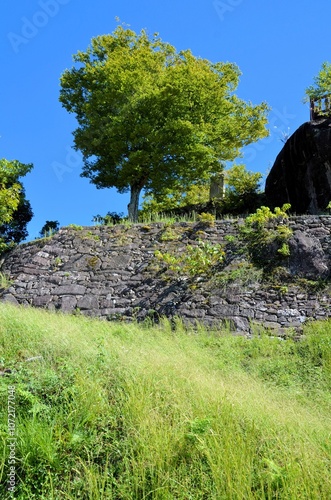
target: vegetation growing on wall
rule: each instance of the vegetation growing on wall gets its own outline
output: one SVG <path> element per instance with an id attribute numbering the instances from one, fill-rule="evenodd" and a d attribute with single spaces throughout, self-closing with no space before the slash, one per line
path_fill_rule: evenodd
<path id="1" fill-rule="evenodd" d="M 276 207 L 273 213 L 269 207 L 261 206 L 257 211 L 246 218 L 243 225 L 240 228 L 240 233 L 242 238 L 245 243 L 248 254 L 253 263 L 260 267 L 270 268 L 276 266 L 280 258 L 285 258 L 289 256 L 289 250 L 288 241 L 292 234 L 291 230 L 285 223 L 288 217 L 287 213 L 290 208 L 290 204 L 284 204 L 282 208 Z"/>
<path id="2" fill-rule="evenodd" d="M 219 266 L 224 261 L 225 253 L 222 245 L 218 244 L 214 245 L 200 240 L 196 246 L 191 245 L 187 245 L 184 252 L 166 252 L 164 253 L 159 250 L 155 251 L 155 256 L 159 261 L 164 263 L 170 270 L 177 274 L 183 275 L 187 275 L 191 277 L 205 276 L 210 277 L 213 272 L 214 268 Z"/>
<path id="3" fill-rule="evenodd" d="M 214 245 L 206 241 L 199 240 L 196 246 L 188 245 L 184 249 L 179 247 L 167 252 L 158 250 L 154 253 L 158 261 L 163 263 L 173 273 L 186 276 L 212 278 L 220 284 L 225 284 L 237 280 L 243 284 L 260 281 L 262 277 L 259 268 L 268 271 L 280 265 L 290 254 L 288 241 L 292 234 L 292 230 L 286 225 L 287 213 L 290 208 L 290 204 L 286 204 L 281 208 L 276 207 L 273 212 L 267 207 L 262 206 L 256 212 L 245 218 L 243 224 L 239 225 L 239 237 L 230 236 L 226 238 L 226 245 L 224 246 L 218 244 Z M 162 241 L 179 239 L 179 233 L 175 234 L 174 229 L 167 227 L 167 237 L 162 238 Z M 214 224 L 214 217 L 210 214 L 201 214 L 200 219 L 204 225 Z M 228 266 L 231 261 L 235 262 Z M 224 269 L 226 263 L 228 267 Z"/>

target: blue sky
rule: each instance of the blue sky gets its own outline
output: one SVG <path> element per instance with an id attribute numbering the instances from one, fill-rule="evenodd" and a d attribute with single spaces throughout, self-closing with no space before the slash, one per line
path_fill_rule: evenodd
<path id="1" fill-rule="evenodd" d="M 267 174 L 282 146 L 282 133 L 293 133 L 301 124 L 309 119 L 309 108 L 302 103 L 305 89 L 317 74 L 323 61 L 331 61 L 330 45 L 331 0 L 276 0 L 138 0 L 2 0 L 0 8 L 1 24 L 0 48 L 2 75 L 0 86 L 1 111 L 0 116 L 0 157 L 34 164 L 34 170 L 23 179 L 27 197 L 31 201 L 34 217 L 28 227 L 30 239 L 36 237 L 46 220 L 58 220 L 61 226 L 71 224 L 92 225 L 92 216 L 110 211 L 125 212 L 129 195 L 119 195 L 115 189 L 98 190 L 86 179 L 80 177 L 82 162 L 80 155 L 72 149 L 72 133 L 76 126 L 75 117 L 67 113 L 58 101 L 60 76 L 65 69 L 73 66 L 72 55 L 79 50 L 86 50 L 92 37 L 113 32 L 116 27 L 116 16 L 137 32 L 144 28 L 152 34 L 157 31 L 163 40 L 170 43 L 180 50 L 190 48 L 195 55 L 214 61 L 228 61 L 236 63 L 243 72 L 237 92 L 238 96 L 255 104 L 266 101 L 272 109 L 269 116 L 270 137 L 246 148 L 244 161 L 247 169 Z"/>

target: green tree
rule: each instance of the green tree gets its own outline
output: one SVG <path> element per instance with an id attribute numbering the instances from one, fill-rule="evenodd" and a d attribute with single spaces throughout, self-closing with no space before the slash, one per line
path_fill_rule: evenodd
<path id="1" fill-rule="evenodd" d="M 60 223 L 57 221 L 49 221 L 47 220 L 43 226 L 39 233 L 40 235 L 40 237 L 45 237 L 50 236 L 55 233 L 59 231 Z"/>
<path id="2" fill-rule="evenodd" d="M 224 213 L 229 213 L 236 214 L 256 210 L 260 202 L 261 193 L 260 189 L 260 185 L 262 174 L 257 172 L 248 171 L 243 164 L 236 164 L 224 171 L 224 177 L 225 189 L 224 198 L 217 201 L 220 210 Z M 192 184 L 186 192 L 170 190 L 164 190 L 158 201 L 152 193 L 147 193 L 142 204 L 142 214 L 168 212 L 174 209 L 191 205 L 206 204 L 209 202 L 210 181 L 203 184 Z"/>
<path id="3" fill-rule="evenodd" d="M 5 223 L 0 226 L 0 237 L 6 245 L 17 244 L 24 240 L 28 236 L 27 225 L 31 220 L 33 216 L 33 213 L 30 202 L 25 198 L 25 192 L 22 188 L 20 195 L 20 200 L 17 209 L 13 212 L 12 219 L 8 222 Z"/>
<path id="4" fill-rule="evenodd" d="M 263 103 L 255 106 L 238 98 L 234 93 L 239 81 L 240 71 L 236 65 L 229 63 L 215 63 L 196 57 L 188 50 L 177 52 L 173 46 L 162 41 L 156 34 L 151 37 L 144 31 L 139 34 L 120 26 L 111 35 L 95 37 L 86 52 L 78 52 L 73 58 L 78 65 L 65 71 L 61 78 L 60 100 L 67 111 L 75 114 L 78 122 L 78 127 L 74 132 L 74 147 L 82 152 L 84 163 L 82 176 L 88 178 L 99 188 L 116 187 L 119 192 L 130 191 L 129 216 L 130 220 L 137 220 L 140 193 L 143 188 L 157 196 L 166 189 L 186 191 L 190 184 L 205 180 L 222 169 L 221 161 L 232 160 L 238 156 L 242 147 L 267 135 L 266 124 L 267 105 Z"/>
<path id="5" fill-rule="evenodd" d="M 159 194 L 158 199 L 154 196 L 152 192 L 145 193 L 143 197 L 142 210 L 139 212 L 143 215 L 146 214 L 155 214 L 164 212 L 168 212 L 177 208 L 209 202 L 209 196 L 210 182 L 204 182 L 206 183 L 195 184 L 191 184 L 185 192 L 182 190 L 176 191 L 172 189 L 165 189 L 162 193 L 162 195 Z"/>
<path id="6" fill-rule="evenodd" d="M 226 186 L 224 199 L 223 202 L 225 212 L 234 213 L 241 213 L 244 211 L 251 211 L 256 209 L 259 200 L 260 192 L 260 185 L 262 174 L 258 172 L 247 171 L 243 164 L 235 164 L 229 169 L 225 171 L 225 182 Z"/>
<path id="7" fill-rule="evenodd" d="M 10 243 L 17 243 L 26 237 L 26 224 L 32 219 L 32 213 L 30 204 L 25 198 L 24 189 L 19 178 L 26 175 L 33 168 L 33 164 L 23 164 L 16 160 L 10 161 L 1 158 L 0 163 L 0 251 L 4 251 Z"/>
<path id="8" fill-rule="evenodd" d="M 306 102 L 310 100 L 310 98 L 320 98 L 325 96 L 331 94 L 331 63 L 324 62 L 319 73 L 314 79 L 314 84 L 308 87 L 305 92 L 306 96 L 305 100 Z"/>

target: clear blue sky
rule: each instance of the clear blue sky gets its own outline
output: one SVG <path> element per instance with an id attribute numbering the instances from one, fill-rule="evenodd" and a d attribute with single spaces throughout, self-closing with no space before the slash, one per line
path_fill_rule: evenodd
<path id="1" fill-rule="evenodd" d="M 2 75 L 0 86 L 1 111 L 0 118 L 0 157 L 34 164 L 34 170 L 22 180 L 34 212 L 34 218 L 28 227 L 31 238 L 35 238 L 46 220 L 58 220 L 62 226 L 71 223 L 91 226 L 93 215 L 104 214 L 108 211 L 126 212 L 129 195 L 120 195 L 113 189 L 97 190 L 88 180 L 80 177 L 82 163 L 80 155 L 72 149 L 72 131 L 77 127 L 74 116 L 68 114 L 58 101 L 60 75 L 67 68 L 73 67 L 72 55 L 79 50 L 86 50 L 92 37 L 113 32 L 116 26 L 116 16 L 136 31 L 146 28 L 150 33 L 158 32 L 163 40 L 169 42 L 179 50 L 190 48 L 195 55 L 214 61 L 228 61 L 236 63 L 243 72 L 237 94 L 242 98 L 257 104 L 265 100 L 270 106 L 270 137 L 246 148 L 245 162 L 248 169 L 267 174 L 282 146 L 281 133 L 292 132 L 310 118 L 308 107 L 302 103 L 305 88 L 311 84 L 323 61 L 330 61 L 330 30 L 331 0 L 223 0 L 39 0 L 2 0 L 0 8 L 1 28 L 0 46 Z"/>

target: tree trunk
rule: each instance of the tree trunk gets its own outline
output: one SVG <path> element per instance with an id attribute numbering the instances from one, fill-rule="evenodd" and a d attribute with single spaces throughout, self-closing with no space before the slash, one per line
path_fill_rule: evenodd
<path id="1" fill-rule="evenodd" d="M 138 220 L 138 216 L 139 198 L 142 187 L 135 185 L 136 186 L 131 186 L 130 195 L 130 201 L 128 205 L 128 217 L 131 222 L 137 222 Z"/>

